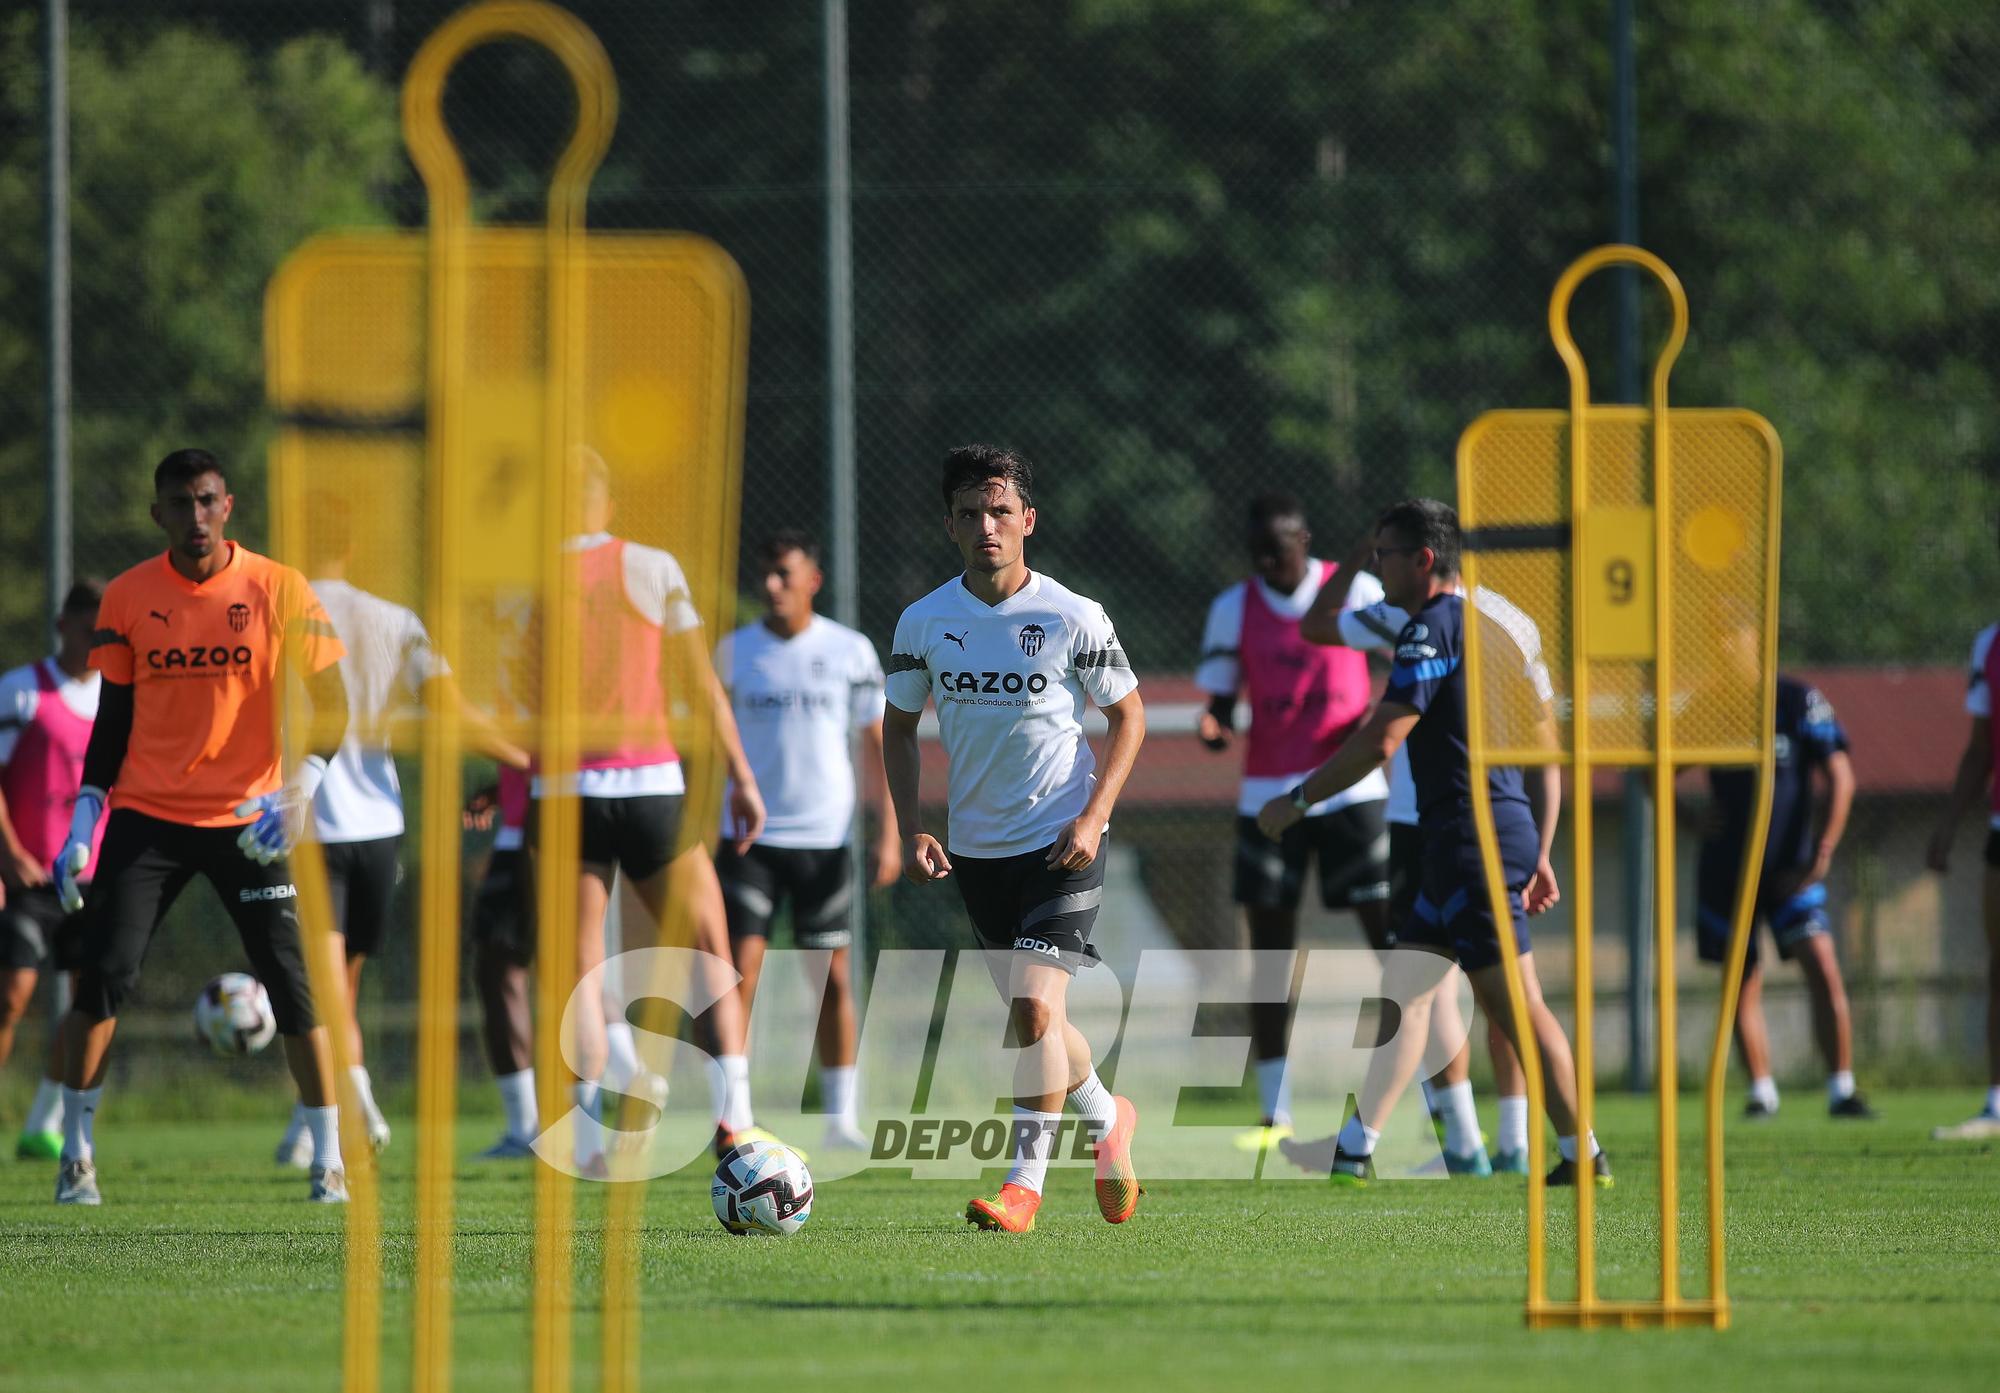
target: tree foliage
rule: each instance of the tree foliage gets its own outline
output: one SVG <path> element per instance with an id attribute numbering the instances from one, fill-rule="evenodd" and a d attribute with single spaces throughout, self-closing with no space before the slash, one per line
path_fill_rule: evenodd
<path id="1" fill-rule="evenodd" d="M 1448 491 L 1457 432 L 1490 406 L 1561 404 L 1564 385 L 1542 318 L 1559 269 L 1610 233 L 1606 7 L 1594 0 L 1451 0 L 1398 7 L 1309 0 L 896 1 L 850 8 L 864 625 L 876 633 L 950 569 L 933 482 L 944 449 L 971 438 L 1011 440 L 1043 467 L 1038 564 L 1106 602 L 1141 667 L 1185 668 L 1210 594 L 1240 572 L 1238 512 L 1248 494 L 1279 486 L 1304 495 L 1327 549 L 1396 495 Z M 1688 285 L 1696 330 L 1674 379 L 1677 402 L 1752 406 L 1773 419 L 1787 445 L 1785 643 L 1794 660 L 1933 661 L 1955 656 L 2000 591 L 1995 460 L 2000 228 L 2000 13 L 1941 0 L 1690 0 L 1644 10 L 1638 36 L 1642 237 Z M 164 446 L 197 436 L 253 460 L 259 446 L 257 306 L 262 280 L 288 247 L 322 225 L 422 217 L 421 196 L 397 158 L 392 94 L 353 57 L 367 38 L 293 38 L 320 10 L 161 0 L 149 25 L 79 26 L 75 64 L 80 542 L 107 555 L 146 546 L 130 480 Z M 578 0 L 619 69 L 621 128 L 592 200 L 597 227 L 683 227 L 715 237 L 743 263 L 754 299 L 745 530 L 820 519 L 825 505 L 824 204 L 819 34 L 813 8 Z M 469 58 L 447 101 L 487 217 L 532 221 L 570 106 L 554 65 L 519 49 Z M 23 20 L 5 30 L 0 186 L 0 380 L 16 401 L 36 400 L 39 253 L 34 32 Z M 33 498 L 38 454 L 32 412 L 0 428 L 0 476 L 15 499 Z M 410 0 L 372 52 L 391 74 L 455 4 Z M 1608 294 L 1589 286 L 1574 314 L 1603 398 L 1613 389 Z M 33 553 L 32 507 L 0 520 L 13 556 Z M 36 607 L 18 585 L 4 599 L 16 622 Z"/>

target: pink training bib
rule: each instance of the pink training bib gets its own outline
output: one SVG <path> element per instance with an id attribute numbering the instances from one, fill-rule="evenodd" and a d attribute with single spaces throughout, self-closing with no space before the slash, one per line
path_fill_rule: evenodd
<path id="1" fill-rule="evenodd" d="M 1286 777 L 1315 768 L 1331 756 L 1366 713 L 1372 694 L 1366 656 L 1354 649 L 1311 644 L 1301 637 L 1299 621 L 1276 613 L 1263 598 L 1260 585 L 1254 579 L 1246 584 L 1239 654 L 1246 696 L 1251 708 L 1244 772 L 1248 777 Z M 1337 564 L 1323 561 L 1322 585 L 1337 572 Z"/>
<path id="2" fill-rule="evenodd" d="M 580 554 L 582 684 L 579 707 L 588 725 L 618 723 L 626 734 L 613 748 L 587 751 L 579 762 L 580 770 L 634 768 L 677 762 L 678 756 L 669 731 L 662 667 L 662 627 L 635 609 L 626 590 L 624 562 L 626 542 L 617 538 Z"/>
<path id="3" fill-rule="evenodd" d="M 52 673 L 53 663 L 47 659 L 34 665 L 38 697 L 34 719 L 21 730 L 0 786 L 22 847 L 41 865 L 51 865 L 67 839 L 93 722 L 76 714 L 60 697 L 60 683 Z M 99 820 L 92 847 L 92 863 L 96 861 L 104 830 L 104 819 Z"/>

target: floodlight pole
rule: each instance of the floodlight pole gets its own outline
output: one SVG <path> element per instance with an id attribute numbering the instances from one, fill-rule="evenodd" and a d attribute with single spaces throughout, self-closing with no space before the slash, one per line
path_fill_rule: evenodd
<path id="1" fill-rule="evenodd" d="M 69 206 L 70 168 L 67 63 L 68 27 L 67 0 L 43 0 L 45 55 L 45 92 L 46 200 L 45 243 L 47 290 L 45 355 L 47 366 L 45 445 L 46 454 L 47 612 L 54 617 L 71 582 L 73 559 L 70 439 L 71 381 L 71 336 Z"/>
<path id="2" fill-rule="evenodd" d="M 848 107 L 847 14 L 845 0 L 822 0 L 823 33 L 828 341 L 828 556 L 833 593 L 833 618 L 851 628 L 859 629 L 854 343 Z M 866 913 L 869 885 L 862 837 L 864 831 L 858 808 L 849 844 L 852 930 L 851 981 L 858 1005 L 868 972 Z M 857 760 L 857 794 L 862 782 Z"/>
<path id="3" fill-rule="evenodd" d="M 1672 789 L 1650 790 L 1645 772 L 1633 769 L 1624 775 L 1622 859 L 1628 951 L 1628 1086 L 1632 1092 L 1649 1092 L 1653 1078 L 1655 934 L 1674 930 L 1655 923 L 1652 850 L 1656 791 L 1666 816 L 1672 816 Z M 1614 241 L 1630 245 L 1638 244 L 1636 71 L 1631 0 L 1613 0 L 1611 28 L 1612 84 L 1613 209 Z M 1624 404 L 1640 401 L 1639 282 L 1635 266 L 1613 268 L 1616 353 L 1616 400 Z M 1579 789 L 1577 797 L 1590 797 L 1589 791 Z"/>
<path id="4" fill-rule="evenodd" d="M 70 419 L 72 391 L 69 206 L 70 165 L 67 54 L 68 46 L 67 0 L 44 0 L 45 90 L 47 322 L 45 348 L 47 387 L 45 436 L 46 464 L 46 613 L 54 618 L 73 579 L 73 526 Z M 55 973 L 49 1009 L 57 1019 L 68 1011 L 72 997 L 69 974 Z"/>

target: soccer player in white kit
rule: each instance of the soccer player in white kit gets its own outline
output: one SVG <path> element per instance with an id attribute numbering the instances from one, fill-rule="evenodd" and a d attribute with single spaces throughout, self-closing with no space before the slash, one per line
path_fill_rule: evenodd
<path id="1" fill-rule="evenodd" d="M 716 669 L 730 693 L 744 750 L 766 804 L 766 825 L 754 844 L 739 852 L 726 826 L 716 860 L 745 1011 L 754 1000 L 774 915 L 789 900 L 795 945 L 830 954 L 825 996 L 816 1026 L 823 1108 L 828 1115 L 825 1146 L 864 1149 L 855 1096 L 856 1018 L 851 973 L 853 887 L 849 851 L 849 835 L 856 832 L 856 768 L 849 741 L 857 733 L 880 817 L 869 855 L 869 885 L 885 889 L 902 875 L 900 840 L 881 780 L 884 673 L 869 638 L 815 612 L 813 602 L 823 583 L 817 542 L 800 530 L 775 532 L 760 548 L 766 615 L 724 638 L 717 648 Z"/>
<path id="2" fill-rule="evenodd" d="M 1065 1096 L 1096 1135 L 1096 1200 L 1108 1223 L 1130 1219 L 1141 1192 L 1129 1155 L 1137 1114 L 1128 1100 L 1111 1095 L 1096 1075 L 1088 1042 L 1066 1018 L 1070 976 L 1099 960 L 1090 936 L 1103 895 L 1102 837 L 1145 734 L 1136 678 L 1102 607 L 1028 568 L 1023 548 L 1036 523 L 1030 464 L 1006 448 L 972 444 L 949 452 L 942 472 L 947 534 L 961 552 L 965 571 L 903 611 L 889 661 L 884 756 L 889 787 L 905 840 L 905 877 L 921 884 L 955 875 L 987 964 L 1010 1007 L 1014 1038 L 1023 1046 L 1011 1136 L 1012 1167 L 997 1197 L 972 1199 L 965 1217 L 981 1229 L 1020 1233 L 1032 1229 Z M 923 825 L 918 718 L 933 697 L 949 765 L 949 852 Z M 1110 728 L 1099 770 L 1080 722 L 1086 696 L 1101 708 Z"/>
<path id="3" fill-rule="evenodd" d="M 401 848 L 405 819 L 391 739 L 391 723 L 439 701 L 459 701 L 447 663 L 434 649 L 422 619 L 411 610 L 356 587 L 346 579 L 352 548 L 351 518 L 344 499 L 320 493 L 311 500 L 307 568 L 310 583 L 347 652 L 337 663 L 349 704 L 346 736 L 314 795 L 310 837 L 321 846 L 339 951 L 332 977 L 347 988 L 351 1099 L 361 1110 L 369 1143 L 378 1152 L 387 1146 L 392 1132 L 374 1097 L 357 1016 L 361 974 L 366 961 L 380 946 L 402 877 Z M 292 1117 L 274 1155 L 278 1163 L 306 1170 L 315 1160 L 303 1102 L 295 1102 Z M 469 708 L 463 708 L 473 746 L 518 769 L 527 767 L 527 753 L 505 741 Z"/>

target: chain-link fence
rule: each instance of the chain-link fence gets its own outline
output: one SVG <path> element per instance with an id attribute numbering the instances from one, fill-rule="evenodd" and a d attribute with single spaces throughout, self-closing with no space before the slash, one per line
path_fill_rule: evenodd
<path id="1" fill-rule="evenodd" d="M 1119 819 L 1120 910 L 1168 942 L 1215 947 L 1239 932 L 1228 889 L 1236 758 L 1197 747 L 1191 674 L 1209 601 L 1247 571 L 1240 520 L 1248 497 L 1275 488 L 1297 493 L 1328 556 L 1395 497 L 1449 491 L 1456 434 L 1481 409 L 1563 404 L 1543 311 L 1556 273 L 1610 231 L 1608 7 L 1583 1 L 1466 0 L 1423 6 L 1274 3 L 1015 4 L 911 1 L 854 7 L 849 34 L 861 627 L 884 648 L 900 608 L 952 572 L 935 481 L 944 449 L 972 439 L 1010 442 L 1039 465 L 1035 564 L 1107 605 L 1149 693 L 1155 729 Z M 1786 0 L 1753 7 L 1708 0 L 1642 17 L 1637 36 L 1641 237 L 1688 285 L 1695 329 L 1674 384 L 1680 403 L 1747 405 L 1772 419 L 1787 444 L 1783 652 L 1819 680 L 1850 727 L 1863 786 L 1833 891 L 1868 1064 L 1895 1052 L 1969 1065 L 1977 1032 L 1971 985 L 1983 966 L 1970 833 L 1951 878 L 1925 876 L 1921 845 L 1956 759 L 1965 650 L 2000 607 L 2000 400 L 1990 368 L 2000 340 L 2000 14 L 1946 0 Z M 395 91 L 412 52 L 454 6 L 413 0 L 159 0 L 144 7 L 74 0 L 70 7 L 76 569 L 110 575 L 155 550 L 145 472 L 170 447 L 200 441 L 237 465 L 240 538 L 266 536 L 261 293 L 279 259 L 314 231 L 360 224 L 421 225 L 422 191 L 401 152 Z M 590 201 L 594 229 L 688 229 L 714 238 L 742 264 L 753 303 L 743 547 L 782 525 L 826 531 L 828 430 L 826 117 L 819 10 L 675 0 L 576 2 L 611 54 L 621 85 L 619 129 Z M 0 540 L 14 564 L 0 602 L 0 639 L 10 665 L 44 648 L 41 32 L 31 6 L 0 20 L 0 385 L 14 409 L 0 417 Z M 487 221 L 532 222 L 572 108 L 567 82 L 544 54 L 507 45 L 476 51 L 454 75 L 446 107 Z M 191 895 L 150 962 L 143 1002 L 172 1012 L 236 952 L 210 905 Z M 956 901 L 902 885 L 870 907 L 875 943 L 959 943 Z M 1612 391 L 1611 295 L 1593 282 L 1574 315 L 1603 397 Z M 370 988 L 386 1035 L 413 994 L 414 954 L 393 934 Z M 1602 995 L 1623 982 L 1622 923 L 1605 912 Z M 1566 980 L 1566 921 L 1540 931 L 1545 980 Z M 1806 1060 L 1803 1015 L 1783 1016 L 1785 1060 Z M 1350 942 L 1351 928 L 1313 912 L 1308 940 Z"/>

